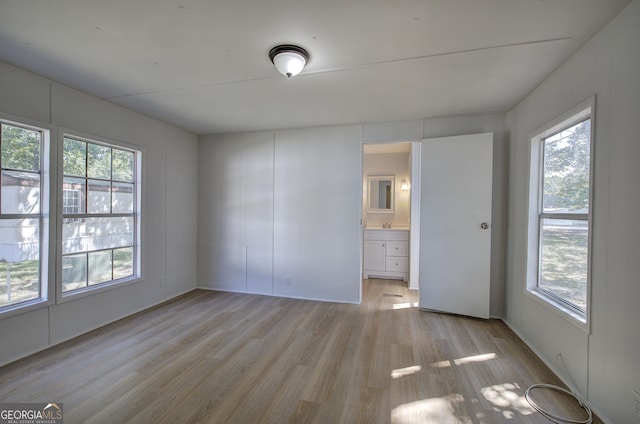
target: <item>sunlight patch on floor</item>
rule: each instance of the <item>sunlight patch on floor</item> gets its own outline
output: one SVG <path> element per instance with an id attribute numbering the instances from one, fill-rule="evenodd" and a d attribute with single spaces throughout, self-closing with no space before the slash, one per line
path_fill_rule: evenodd
<path id="1" fill-rule="evenodd" d="M 494 411 L 501 413 L 505 419 L 514 419 L 517 413 L 524 415 L 529 415 L 535 412 L 529 404 L 522 393 L 522 391 L 517 383 L 505 383 L 484 387 L 480 390 L 482 394 L 493 406 Z"/>
<path id="2" fill-rule="evenodd" d="M 418 302 L 414 302 L 410 303 L 401 303 L 393 304 L 392 307 L 393 310 L 406 309 L 410 308 L 414 308 L 418 307 Z"/>
<path id="3" fill-rule="evenodd" d="M 495 353 L 487 353 L 489 354 L 484 354 L 465 357 L 463 358 L 455 359 L 454 362 L 457 365 L 462 365 L 470 363 L 478 362 L 482 362 L 494 359 L 497 357 Z"/>
<path id="4" fill-rule="evenodd" d="M 417 365 L 418 366 L 404 367 L 406 368 L 396 369 L 392 370 L 391 375 L 392 378 L 395 379 L 414 374 L 418 373 L 422 368 L 421 366 Z"/>
<path id="5" fill-rule="evenodd" d="M 424 399 L 400 405 L 393 409 L 391 413 L 391 422 L 395 424 L 432 423 L 442 423 L 463 424 L 470 421 L 463 421 L 458 417 L 456 417 L 454 405 L 465 401 L 461 394 L 451 394 L 447 396 L 438 398 Z"/>
<path id="6" fill-rule="evenodd" d="M 495 353 L 486 353 L 488 354 L 483 354 L 465 357 L 453 360 L 454 365 L 461 365 L 478 362 L 482 362 L 494 359 L 497 357 Z M 451 360 L 445 360 L 430 364 L 431 367 L 436 368 L 445 368 L 451 366 Z"/>

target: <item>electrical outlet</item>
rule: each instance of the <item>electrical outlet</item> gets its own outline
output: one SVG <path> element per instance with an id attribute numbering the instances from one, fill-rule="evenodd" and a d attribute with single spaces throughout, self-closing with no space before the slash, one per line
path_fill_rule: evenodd
<path id="1" fill-rule="evenodd" d="M 633 397 L 633 411 L 634 415 L 639 422 L 640 422 L 640 395 L 637 391 L 633 390 L 632 389 Z"/>
<path id="2" fill-rule="evenodd" d="M 291 284 L 291 277 L 289 276 L 285 276 L 284 279 L 285 285 L 290 286 Z"/>
<path id="3" fill-rule="evenodd" d="M 165 287 L 166 285 L 166 278 L 165 276 L 161 276 L 160 283 L 160 287 Z"/>

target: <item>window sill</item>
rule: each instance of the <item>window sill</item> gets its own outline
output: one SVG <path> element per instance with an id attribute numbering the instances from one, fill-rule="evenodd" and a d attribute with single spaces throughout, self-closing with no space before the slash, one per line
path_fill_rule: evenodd
<path id="1" fill-rule="evenodd" d="M 62 293 L 58 298 L 58 304 L 60 304 L 79 299 L 123 287 L 144 281 L 142 277 L 135 277 L 130 279 L 120 280 L 116 280 L 108 283 L 95 286 L 92 286 L 66 293 Z"/>
<path id="2" fill-rule="evenodd" d="M 547 296 L 535 290 L 527 289 L 525 293 L 527 298 L 531 299 L 548 310 L 561 317 L 575 326 L 584 332 L 588 334 L 590 333 L 590 328 L 588 320 L 588 316 L 584 317 L 567 307 Z"/>
<path id="3" fill-rule="evenodd" d="M 28 301 L 5 307 L 5 309 L 0 312 L 0 320 L 1 320 L 43 308 L 49 306 L 53 304 L 53 302 L 47 300 L 38 299 L 34 300 Z"/>

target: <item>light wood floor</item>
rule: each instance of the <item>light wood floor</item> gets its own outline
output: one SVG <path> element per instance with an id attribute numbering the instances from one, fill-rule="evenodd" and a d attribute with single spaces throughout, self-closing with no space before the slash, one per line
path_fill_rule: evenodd
<path id="1" fill-rule="evenodd" d="M 333 423 L 543 423 L 549 422 L 531 409 L 522 394 L 529 385 L 539 382 L 561 384 L 533 353 L 499 320 L 486 321 L 418 311 L 416 293 L 406 289 L 401 281 L 365 280 L 362 305 L 337 304 L 242 294 L 196 291 L 22 360 L 0 368 L 0 402 L 63 402 L 65 424 L 78 423 Z M 546 405 L 568 416 L 582 417 L 581 410 L 570 401 L 541 393 L 539 397 Z"/>

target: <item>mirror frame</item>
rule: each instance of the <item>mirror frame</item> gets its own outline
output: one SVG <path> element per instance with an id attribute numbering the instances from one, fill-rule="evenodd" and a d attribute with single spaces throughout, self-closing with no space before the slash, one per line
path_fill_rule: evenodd
<path id="1" fill-rule="evenodd" d="M 384 176 L 367 176 L 367 198 L 366 211 L 369 213 L 394 213 L 395 207 L 395 175 L 386 175 Z M 371 186 L 372 182 L 381 181 L 385 181 L 390 179 L 391 183 L 390 204 L 391 205 L 390 209 L 371 208 Z"/>

